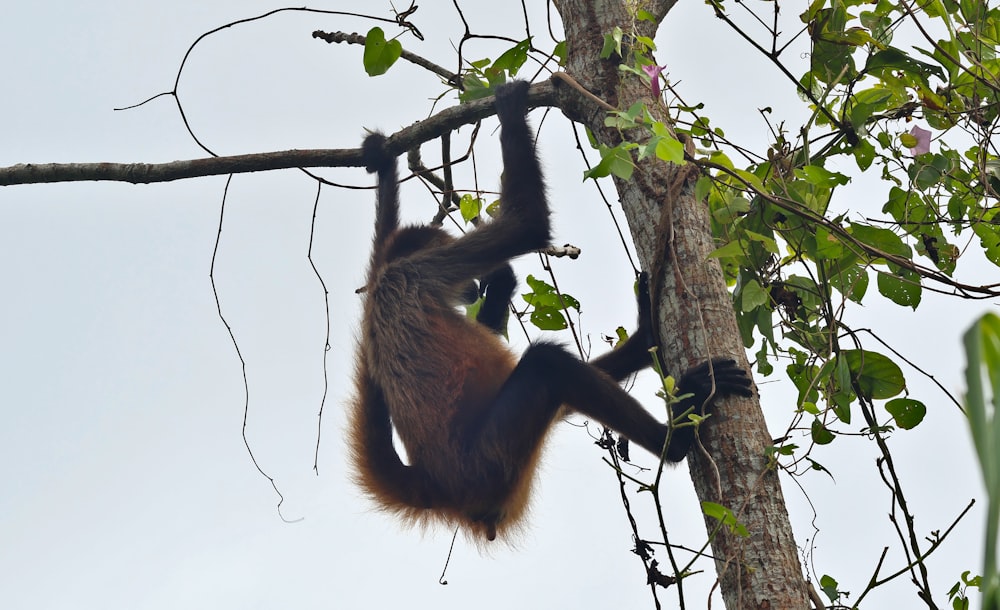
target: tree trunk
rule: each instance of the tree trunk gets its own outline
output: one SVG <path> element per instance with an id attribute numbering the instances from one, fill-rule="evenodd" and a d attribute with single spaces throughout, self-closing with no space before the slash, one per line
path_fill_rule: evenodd
<path id="1" fill-rule="evenodd" d="M 660 354 L 666 369 L 676 374 L 710 357 L 730 356 L 749 370 L 727 287 L 717 260 L 707 258 L 713 247 L 707 206 L 694 198 L 693 189 L 699 173 L 693 165 L 677 166 L 650 158 L 638 163 L 631 181 L 615 181 L 643 268 L 659 275 L 651 278 L 652 287 L 659 288 Z M 727 506 L 751 534 L 745 539 L 721 529 L 711 541 L 726 609 L 799 609 L 807 607 L 806 587 L 776 471 L 767 468 L 765 450 L 771 443 L 757 397 L 723 399 L 699 434 L 709 455 L 693 450 L 688 460 L 698 499 Z M 606 61 L 599 58 L 604 35 L 619 26 L 625 33 L 637 30 L 646 37 L 655 35 L 655 24 L 633 20 L 622 0 L 555 0 L 567 36 L 567 73 L 598 97 L 621 109 L 642 101 L 659 121 L 669 121 L 662 105 L 639 78 L 619 73 L 615 55 Z M 622 140 L 618 130 L 603 126 L 606 112 L 561 82 L 557 89 L 560 107 L 569 117 L 589 127 L 600 142 L 613 147 Z M 643 7 L 662 19 L 673 0 L 653 1 Z M 719 525 L 714 519 L 705 519 L 709 532 Z M 658 238 L 659 228 L 666 229 L 666 239 Z"/>

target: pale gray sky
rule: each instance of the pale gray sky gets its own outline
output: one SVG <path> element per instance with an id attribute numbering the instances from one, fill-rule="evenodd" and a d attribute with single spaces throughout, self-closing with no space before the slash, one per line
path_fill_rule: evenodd
<path id="1" fill-rule="evenodd" d="M 371 192 L 325 189 L 320 203 L 314 257 L 331 294 L 330 380 L 318 477 L 311 470 L 322 378 L 324 319 L 322 291 L 305 258 L 315 185 L 297 171 L 234 177 L 216 270 L 221 302 L 246 360 L 250 391 L 248 436 L 257 458 L 285 495 L 286 525 L 276 516 L 274 492 L 252 466 L 241 439 L 244 399 L 240 363 L 216 312 L 208 276 L 225 178 L 218 177 L 147 186 L 86 183 L 0 188 L 0 251 L 5 287 L 0 304 L 0 460 L 5 466 L 6 493 L 0 493 L 0 607 L 12 609 L 189 609 L 417 607 L 454 608 L 651 607 L 640 562 L 629 553 L 630 537 L 614 478 L 582 429 L 563 424 L 545 459 L 529 529 L 514 551 L 500 546 L 485 556 L 459 538 L 444 587 L 436 583 L 449 549 L 450 531 L 410 532 L 372 510 L 348 482 L 342 438 L 361 282 L 371 232 Z M 6 57 L 0 115 L 5 117 L 0 164 L 63 161 L 166 161 L 204 156 L 187 135 L 169 97 L 128 112 L 112 112 L 170 88 L 188 44 L 208 29 L 275 8 L 261 1 L 99 2 L 13 2 L 0 21 L 0 51 Z M 442 87 L 420 70 L 401 63 L 380 80 L 362 76 L 360 47 L 329 46 L 310 37 L 313 29 L 366 31 L 369 21 L 287 13 L 214 36 L 193 53 L 179 91 L 198 137 L 220 154 L 358 145 L 365 127 L 392 130 L 425 116 Z M 561 286 L 584 301 L 583 329 L 601 351 L 600 336 L 634 320 L 630 269 L 595 189 L 579 181 L 582 170 L 563 118 L 550 112 L 542 129 L 541 152 L 550 177 L 558 243 L 572 242 L 585 250 L 579 262 L 555 261 Z M 698 3 L 681 3 L 657 42 L 687 101 L 710 100 L 707 112 L 737 141 L 763 142 L 768 133 L 756 109 L 770 104 L 791 126 L 803 118 L 789 83 L 760 81 L 766 69 Z M 803 480 L 819 512 L 815 567 L 860 592 L 883 545 L 892 547 L 887 565 L 896 570 L 902 561 L 888 520 L 889 496 L 876 477 L 870 443 L 844 439 L 814 454 L 837 478 L 816 475 Z M 983 499 L 966 432 L 956 408 L 912 369 L 905 370 L 911 391 L 930 407 L 927 423 L 892 439 L 922 535 L 946 527 L 972 497 Z M 850 315 L 852 325 L 871 328 L 956 393 L 961 387 L 960 333 L 988 306 L 928 296 L 915 314 L 873 297 Z M 977 507 L 931 562 L 939 596 L 967 569 L 979 570 L 982 513 Z M 444 65 L 453 65 L 460 25 L 450 3 L 428 3 L 413 17 L 428 39 L 403 45 Z M 684 465 L 672 472 L 667 512 L 674 541 L 698 547 L 705 535 Z M 794 396 L 785 382 L 762 385 L 771 431 L 780 434 L 792 415 Z M 473 30 L 524 38 L 517 12 L 471 9 Z M 813 537 L 813 515 L 800 489 L 784 481 L 799 545 Z M 412 185 L 403 192 L 412 219 L 428 218 L 430 201 Z M 479 177 L 497 185 L 496 150 L 479 146 Z M 688 583 L 689 607 L 703 607 L 711 576 Z M 372 182 L 360 170 L 335 170 L 323 175 L 352 185 Z M 840 205 L 857 213 L 880 204 L 856 186 L 854 200 Z M 481 42 L 465 48 L 471 58 L 497 55 L 499 47 Z M 903 583 L 875 600 L 914 599 Z M 650 507 L 636 497 L 632 505 L 652 532 Z M 657 405 L 647 382 L 633 391 L 653 409 Z M 519 274 L 541 273 L 537 262 L 526 256 Z M 544 13 L 533 24 L 542 45 Z"/>

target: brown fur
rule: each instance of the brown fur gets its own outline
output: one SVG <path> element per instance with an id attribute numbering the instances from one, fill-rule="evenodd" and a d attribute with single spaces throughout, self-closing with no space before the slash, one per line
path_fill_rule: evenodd
<path id="1" fill-rule="evenodd" d="M 646 276 L 639 281 L 639 328 L 622 347 L 587 364 L 553 343 L 537 342 L 518 360 L 498 336 L 505 324 L 506 305 L 516 284 L 508 259 L 546 246 L 549 241 L 549 214 L 543 179 L 525 117 L 528 84 L 516 81 L 497 90 L 496 107 L 500 122 L 504 172 L 500 216 L 457 239 L 433 227 L 399 227 L 396 162 L 385 137 L 373 133 L 361 146 L 370 172 L 379 172 L 375 229 L 356 368 L 356 397 L 352 406 L 350 429 L 351 454 L 359 486 L 383 509 L 414 525 L 441 523 L 462 528 L 479 540 L 503 537 L 517 528 L 525 514 L 537 465 L 548 432 L 565 405 L 612 428 L 658 456 L 667 438 L 667 428 L 618 386 L 617 382 L 650 364 L 648 352 L 654 334 Z M 749 379 L 731 360 L 717 360 L 690 369 L 679 381 L 679 393 L 692 396 L 675 407 L 675 413 L 707 402 L 714 392 L 748 394 Z M 682 460 L 694 438 L 690 427 L 675 429 L 665 455 L 671 461 Z M 456 306 L 467 301 L 475 277 L 486 295 L 475 322 L 458 313 Z M 405 449 L 408 463 L 402 462 L 392 440 L 395 429 Z"/>

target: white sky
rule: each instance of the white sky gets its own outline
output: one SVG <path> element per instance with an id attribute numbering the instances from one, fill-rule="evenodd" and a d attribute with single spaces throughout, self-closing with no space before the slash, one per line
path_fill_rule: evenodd
<path id="1" fill-rule="evenodd" d="M 284 516 L 303 521 L 286 525 L 276 515 L 274 491 L 252 466 L 241 438 L 244 396 L 240 364 L 216 311 L 208 275 L 224 183 L 219 177 L 145 186 L 88 183 L 0 188 L 0 252 L 5 288 L 0 304 L 0 463 L 5 464 L 6 493 L 0 493 L 0 607 L 12 609 L 128 608 L 135 609 L 351 608 L 412 606 L 441 608 L 652 607 L 613 478 L 583 429 L 562 425 L 546 457 L 528 532 L 514 551 L 501 547 L 484 556 L 459 539 L 444 586 L 436 583 L 448 551 L 450 532 L 408 532 L 372 510 L 348 482 L 342 440 L 360 285 L 371 233 L 371 192 L 323 189 L 314 256 L 331 295 L 330 378 L 318 477 L 311 470 L 320 397 L 325 326 L 322 291 L 305 258 L 315 187 L 304 175 L 291 170 L 234 178 L 215 275 L 222 303 L 246 360 L 250 391 L 248 436 L 257 458 L 285 495 Z M 112 112 L 170 88 L 187 46 L 206 30 L 275 8 L 260 1 L 22 2 L 5 7 L 0 33 L 4 65 L 0 167 L 22 162 L 87 161 L 155 162 L 204 156 L 184 130 L 169 97 L 128 112 Z M 314 29 L 365 31 L 371 23 L 339 17 L 289 14 L 230 30 L 204 42 L 190 59 L 180 92 L 197 135 L 219 154 L 358 145 L 365 127 L 392 130 L 425 116 L 441 87 L 424 72 L 403 63 L 375 81 L 362 75 L 360 47 L 330 46 L 309 36 Z M 870 442 L 845 438 L 813 454 L 837 479 L 815 474 L 801 481 L 820 514 L 815 519 L 801 490 L 783 480 L 800 547 L 819 532 L 812 566 L 858 593 L 864 586 L 883 546 L 891 546 L 886 568 L 896 570 L 902 561 L 888 520 L 889 495 L 876 476 Z M 554 262 L 561 286 L 584 301 L 583 329 L 600 352 L 600 336 L 634 320 L 630 269 L 596 191 L 579 181 L 582 169 L 562 117 L 552 113 L 545 120 L 540 147 L 553 187 L 557 243 L 572 242 L 585 250 L 579 262 Z M 756 109 L 770 104 L 793 127 L 802 117 L 788 82 L 760 82 L 767 70 L 698 3 L 682 3 L 659 38 L 660 54 L 688 101 L 710 100 L 707 112 L 737 141 L 763 142 L 768 133 Z M 921 536 L 946 528 L 971 498 L 984 499 L 960 414 L 930 382 L 906 368 L 911 393 L 930 407 L 926 423 L 891 439 Z M 961 389 L 960 333 L 989 305 L 926 297 L 917 314 L 886 303 L 873 290 L 868 303 L 849 316 L 854 327 L 870 327 L 955 393 Z M 980 570 L 982 513 L 977 506 L 930 562 L 938 602 L 963 570 Z M 414 19 L 428 40 L 402 39 L 406 47 L 450 67 L 461 28 L 449 2 L 423 4 Z M 685 466 L 672 472 L 667 512 L 674 541 L 697 547 L 705 537 Z M 788 383 L 761 387 L 773 434 L 782 433 L 795 403 Z M 517 11 L 471 14 L 473 31 L 524 38 Z M 495 149 L 488 141 L 477 150 L 482 188 L 496 188 Z M 857 186 L 840 205 L 860 216 L 880 205 Z M 427 219 L 432 202 L 412 186 L 403 191 L 413 219 Z M 688 583 L 689 607 L 704 607 L 710 575 Z M 905 578 L 872 601 L 914 600 Z M 323 175 L 350 184 L 371 184 L 361 170 L 335 170 Z M 466 47 L 468 58 L 496 57 L 498 48 L 481 42 Z M 652 536 L 651 512 L 639 496 L 632 504 Z M 994 267 L 968 270 L 966 279 L 986 282 L 979 273 L 998 274 Z M 527 256 L 519 275 L 542 272 Z M 544 12 L 532 23 L 543 47 Z M 655 406 L 647 383 L 635 395 Z"/>

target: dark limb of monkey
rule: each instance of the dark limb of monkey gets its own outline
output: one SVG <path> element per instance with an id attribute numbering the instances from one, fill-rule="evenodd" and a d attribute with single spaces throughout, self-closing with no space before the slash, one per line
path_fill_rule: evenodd
<path id="1" fill-rule="evenodd" d="M 488 328 L 496 334 L 501 334 L 505 331 L 508 318 L 510 300 L 515 290 L 517 281 L 511 266 L 507 264 L 500 267 L 482 279 L 479 291 L 484 298 L 476 319 L 478 323 Z"/>
<path id="2" fill-rule="evenodd" d="M 612 377 L 599 370 L 600 359 L 592 365 L 581 361 L 559 345 L 540 341 L 529 347 L 488 410 L 478 432 L 471 435 L 476 442 L 486 446 L 506 445 L 508 455 L 527 455 L 543 436 L 564 405 L 615 430 L 655 455 L 659 455 L 667 439 L 667 425 L 661 423 L 620 387 Z M 712 362 L 714 381 L 707 362 L 691 369 L 682 376 L 678 383 L 679 392 L 691 395 L 672 406 L 675 419 L 691 408 L 698 409 L 714 395 L 750 395 L 750 381 L 733 360 L 719 358 Z M 694 439 L 693 425 L 674 428 L 665 454 L 667 461 L 678 462 L 686 456 Z"/>

